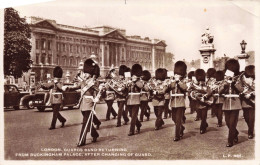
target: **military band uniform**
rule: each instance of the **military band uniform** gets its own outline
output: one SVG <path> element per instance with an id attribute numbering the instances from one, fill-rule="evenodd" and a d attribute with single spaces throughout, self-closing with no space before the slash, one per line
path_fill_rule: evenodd
<path id="1" fill-rule="evenodd" d="M 51 102 L 52 104 L 53 114 L 50 130 L 53 129 L 55 129 L 56 125 L 57 118 L 62 124 L 62 126 L 63 128 L 66 121 L 66 120 L 59 112 L 61 109 L 62 111 L 62 98 L 63 86 L 61 82 L 60 83 L 60 78 L 62 78 L 63 70 L 58 66 L 54 68 L 53 74 L 56 79 L 57 77 L 57 82 L 53 82 L 45 84 L 42 84 L 41 87 L 42 88 L 45 90 L 49 90 L 52 89 L 52 93 L 50 96 Z M 61 99 L 57 98 L 58 102 L 55 102 L 54 100 L 57 96 Z M 55 94 L 56 93 L 58 94 Z"/>
<path id="2" fill-rule="evenodd" d="M 115 98 L 115 91 L 114 91 L 109 87 L 107 87 L 105 93 L 105 101 L 107 105 L 107 107 L 106 120 L 110 120 L 111 112 L 115 119 L 117 115 L 117 114 L 113 107 L 113 105 Z M 109 79 L 108 81 L 110 81 Z"/>
<path id="3" fill-rule="evenodd" d="M 240 85 L 239 89 L 240 88 L 243 88 L 243 92 L 241 93 L 240 94 L 242 103 L 242 107 L 245 120 L 248 126 L 248 138 L 251 139 L 254 137 L 254 133 L 255 117 L 255 85 L 254 81 L 255 77 L 255 69 L 254 65 L 250 65 L 245 68 L 245 72 L 239 76 L 238 82 L 242 82 L 237 85 L 237 86 Z M 245 80 L 247 78 L 252 78 L 252 84 L 248 84 Z"/>
<path id="4" fill-rule="evenodd" d="M 135 125 L 137 128 L 137 132 L 139 133 L 142 125 L 138 119 L 138 113 L 140 105 L 140 94 L 141 90 L 143 87 L 143 81 L 139 80 L 141 79 L 136 79 L 136 80 L 129 83 L 127 87 L 129 92 L 128 94 L 127 103 L 128 109 L 131 113 L 131 121 L 130 130 L 128 135 L 131 136 L 135 134 Z M 134 76 L 139 77 L 142 75 L 142 67 L 138 64 L 134 64 L 132 67 L 131 71 L 132 79 Z"/>
<path id="5" fill-rule="evenodd" d="M 150 92 L 148 82 L 151 78 L 151 74 L 148 70 L 144 70 L 142 73 L 142 79 L 144 84 L 142 90 L 141 88 L 140 102 L 141 100 L 140 105 L 141 112 L 140 115 L 140 121 L 143 122 L 143 117 L 146 116 L 148 121 L 150 117 L 150 111 L 148 109 L 149 106 L 148 105 L 149 100 L 150 96 Z"/>
<path id="6" fill-rule="evenodd" d="M 184 112 L 186 108 L 185 103 L 186 94 L 187 88 L 188 88 L 186 83 L 184 81 L 184 77 L 186 74 L 187 67 L 185 63 L 182 61 L 178 61 L 175 63 L 174 70 L 174 74 L 180 76 L 180 78 L 179 80 L 175 79 L 175 81 L 170 84 L 169 88 L 171 96 L 171 100 L 170 105 L 172 112 L 172 120 L 174 121 L 175 125 L 175 136 L 173 140 L 175 141 L 179 141 L 182 136 L 183 138 L 185 127 L 182 125 Z"/>
<path id="7" fill-rule="evenodd" d="M 238 141 L 238 136 L 239 132 L 236 128 L 238 120 L 239 112 L 242 108 L 241 103 L 239 96 L 239 95 L 243 90 L 240 85 L 241 84 L 237 83 L 236 84 L 238 76 L 240 67 L 238 61 L 234 59 L 231 59 L 226 62 L 225 67 L 225 72 L 229 71 L 234 73 L 233 78 L 231 83 L 225 81 L 225 83 L 221 86 L 219 95 L 224 95 L 223 112 L 224 110 L 226 124 L 229 130 L 228 137 L 228 142 L 227 147 L 232 147 L 235 141 L 236 144 Z"/>
<path id="8" fill-rule="evenodd" d="M 207 71 L 206 75 L 207 77 L 206 85 L 210 88 L 213 86 L 216 80 L 215 76 L 216 70 L 215 68 L 209 68 Z M 211 107 L 210 106 L 211 112 L 211 116 L 214 117 L 216 116 L 215 109 Z"/>
<path id="9" fill-rule="evenodd" d="M 223 113 L 222 109 L 224 100 L 224 97 L 221 95 L 219 95 L 220 86 L 224 83 L 224 72 L 222 71 L 217 71 L 215 74 L 216 83 L 213 86 L 214 89 L 212 89 L 213 91 L 214 102 L 212 106 L 212 109 L 216 116 L 218 121 L 217 127 L 222 127 Z"/>

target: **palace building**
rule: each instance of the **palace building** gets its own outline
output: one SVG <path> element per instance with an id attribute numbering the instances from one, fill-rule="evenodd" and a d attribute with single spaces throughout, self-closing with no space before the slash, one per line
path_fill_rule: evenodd
<path id="1" fill-rule="evenodd" d="M 153 73 L 157 68 L 165 66 L 165 59 L 166 45 L 165 41 L 156 39 L 151 39 L 148 37 L 142 38 L 139 36 L 127 36 L 125 29 L 114 28 L 109 26 L 87 27 L 80 28 L 68 25 L 58 24 L 55 20 L 45 19 L 37 17 L 29 17 L 27 20 L 31 27 L 32 33 L 31 41 L 32 45 L 31 56 L 33 63 L 31 72 L 35 72 L 35 78 L 36 82 L 41 80 L 43 81 L 47 79 L 47 77 L 52 77 L 53 68 L 58 65 L 62 67 L 65 75 L 69 75 L 71 78 L 75 76 L 79 67 L 80 62 L 90 57 L 95 59 L 101 68 L 101 74 L 103 77 L 112 66 L 117 69 L 120 65 L 124 64 L 130 67 L 136 63 L 142 64 L 143 68 L 149 70 Z"/>

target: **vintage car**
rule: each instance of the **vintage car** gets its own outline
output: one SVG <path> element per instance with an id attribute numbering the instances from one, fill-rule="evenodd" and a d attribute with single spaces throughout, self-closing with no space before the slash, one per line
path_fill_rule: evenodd
<path id="1" fill-rule="evenodd" d="M 30 93 L 28 92 L 20 92 L 17 87 L 16 85 L 4 85 L 4 107 L 12 107 L 16 110 L 20 109 L 21 106 L 24 106 L 29 109 L 35 108 L 33 106 L 33 101 L 34 95 L 30 95 Z"/>
<path id="2" fill-rule="evenodd" d="M 34 107 L 37 107 L 38 110 L 42 112 L 45 111 L 46 108 L 51 108 L 50 92 L 52 91 L 46 90 L 39 90 L 35 93 L 34 102 Z M 80 91 L 66 91 L 68 92 L 63 92 L 63 99 L 64 97 L 63 103 L 63 107 L 68 107 L 69 109 L 73 109 L 73 107 L 77 105 L 79 101 L 81 95 Z M 64 84 L 69 86 L 72 84 Z"/>

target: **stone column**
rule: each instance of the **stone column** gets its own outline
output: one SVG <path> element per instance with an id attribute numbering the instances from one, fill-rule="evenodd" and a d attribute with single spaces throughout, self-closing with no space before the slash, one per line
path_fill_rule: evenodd
<path id="1" fill-rule="evenodd" d="M 105 60 L 104 57 L 105 59 L 105 43 L 103 42 L 101 42 L 101 52 L 102 50 L 101 54 L 102 52 L 101 56 L 102 60 L 101 58 L 101 67 L 104 67 L 105 62 L 104 64 Z"/>
<path id="2" fill-rule="evenodd" d="M 155 49 L 155 45 L 153 45 L 152 48 L 152 72 L 155 73 L 155 56 L 156 50 Z"/>

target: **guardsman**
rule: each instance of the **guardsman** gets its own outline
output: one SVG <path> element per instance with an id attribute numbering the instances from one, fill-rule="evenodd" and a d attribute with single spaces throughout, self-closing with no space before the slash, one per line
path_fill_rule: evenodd
<path id="1" fill-rule="evenodd" d="M 239 132 L 236 128 L 238 120 L 239 112 L 242 108 L 241 103 L 239 96 L 239 95 L 243 90 L 240 85 L 241 82 L 237 82 L 238 79 L 240 66 L 237 60 L 233 59 L 229 59 L 225 64 L 225 81 L 221 87 L 219 93 L 220 95 L 224 95 L 223 112 L 224 110 L 226 124 L 229 130 L 228 137 L 228 142 L 226 146 L 227 147 L 232 147 L 234 143 L 238 143 L 238 136 Z"/>
<path id="2" fill-rule="evenodd" d="M 224 72 L 222 71 L 216 71 L 215 76 L 216 81 L 212 87 L 213 94 L 214 100 L 214 102 L 212 106 L 212 111 L 214 111 L 216 115 L 218 122 L 217 127 L 222 127 L 223 113 L 222 109 L 224 100 L 224 97 L 221 95 L 219 95 L 219 91 L 220 87 L 224 82 Z"/>
<path id="3" fill-rule="evenodd" d="M 127 66 L 123 65 L 122 64 L 119 68 L 119 79 L 115 85 L 114 91 L 115 90 L 116 92 L 118 108 L 118 114 L 117 123 L 116 127 L 120 127 L 121 125 L 121 116 L 123 116 L 125 126 L 128 123 L 129 119 L 127 115 L 127 113 L 124 107 L 126 105 L 126 101 L 127 91 L 126 84 L 124 82 L 124 74 L 127 70 Z"/>
<path id="4" fill-rule="evenodd" d="M 53 116 L 51 124 L 51 128 L 50 126 L 49 130 L 55 129 L 57 118 L 62 124 L 61 128 L 62 127 L 64 127 L 66 120 L 59 112 L 59 110 L 62 110 L 62 102 L 63 98 L 62 91 L 63 93 L 66 89 L 66 87 L 62 85 L 61 79 L 63 74 L 63 71 L 61 67 L 57 66 L 58 67 L 55 67 L 53 72 L 54 78 L 54 82 L 49 83 L 45 84 L 42 84 L 41 87 L 42 88 L 46 90 L 52 89 L 51 97 L 50 99 L 52 106 L 53 112 Z"/>
<path id="5" fill-rule="evenodd" d="M 115 98 L 115 91 L 108 85 L 106 85 L 106 90 L 104 94 L 105 94 L 105 101 L 107 105 L 106 121 L 110 120 L 110 118 L 111 112 L 114 118 L 115 119 L 117 115 L 116 111 L 114 110 L 113 105 Z M 106 79 L 107 83 L 111 84 L 115 78 L 116 77 L 116 73 L 114 72 L 116 72 L 114 68 L 112 68 L 107 74 Z"/>
<path id="6" fill-rule="evenodd" d="M 190 93 L 192 88 L 192 84 L 193 82 L 192 77 L 194 77 L 195 73 L 194 71 L 190 71 L 188 74 L 188 80 L 187 84 L 188 88 L 188 94 L 189 104 L 190 110 L 190 114 L 193 114 L 196 110 L 196 101 L 191 98 Z"/>
<path id="7" fill-rule="evenodd" d="M 91 135 L 93 138 L 92 142 L 96 142 L 99 135 L 92 123 L 94 115 L 93 115 L 95 107 L 94 106 L 95 102 L 96 102 L 100 99 L 96 97 L 98 92 L 99 91 L 103 89 L 102 87 L 96 79 L 96 76 L 100 74 L 98 73 L 97 73 L 99 69 L 98 65 L 91 59 L 87 59 L 84 63 L 84 66 L 83 70 L 84 74 L 83 81 L 78 86 L 74 87 L 68 87 L 69 89 L 67 90 L 74 90 L 82 88 L 81 89 L 81 96 L 79 104 L 80 104 L 80 109 L 82 113 L 83 117 L 83 122 L 81 131 L 80 135 L 80 139 L 78 145 L 78 146 L 82 146 L 86 144 L 86 140 L 87 132 L 91 131 Z"/>
<path id="8" fill-rule="evenodd" d="M 170 118 L 171 116 L 171 110 L 169 109 L 170 95 L 170 91 L 167 91 L 164 96 L 165 97 L 164 110 L 164 119 L 167 119 L 168 117 L 168 113 Z M 165 72 L 167 72 L 167 76 L 165 82 L 168 87 L 169 85 L 172 81 L 173 75 L 173 71 L 167 71 L 165 68 Z"/>
<path id="9" fill-rule="evenodd" d="M 186 110 L 185 103 L 185 99 L 187 88 L 186 82 L 184 80 L 185 74 L 186 76 L 187 65 L 182 61 L 178 61 L 175 63 L 174 70 L 174 82 L 171 83 L 169 87 L 169 90 L 171 90 L 171 99 L 170 106 L 172 110 L 172 120 L 174 121 L 175 125 L 175 136 L 173 140 L 175 141 L 179 141 L 181 137 L 183 137 L 184 132 L 185 128 L 182 124 L 183 117 L 184 113 L 185 108 Z"/>
<path id="10" fill-rule="evenodd" d="M 213 99 L 211 96 L 212 92 L 209 87 L 205 84 L 206 75 L 205 71 L 202 69 L 198 69 L 195 71 L 195 75 L 196 79 L 199 83 L 199 85 L 194 88 L 196 89 L 191 92 L 191 96 L 197 100 L 197 110 L 200 111 L 201 115 L 201 121 L 200 130 L 200 134 L 204 134 L 206 131 L 207 126 L 208 128 L 207 117 L 207 113 L 209 108 L 213 103 Z"/>
<path id="11" fill-rule="evenodd" d="M 242 107 L 245 120 L 248 126 L 248 139 L 252 139 L 254 136 L 254 132 L 255 114 L 255 82 L 254 84 L 255 76 L 255 67 L 254 65 L 250 65 L 245 67 L 245 72 L 241 74 L 241 75 L 238 80 L 238 81 L 242 82 L 238 84 L 240 84 L 240 89 L 242 86 L 243 90 L 243 91 L 240 95 L 242 99 Z"/>
<path id="12" fill-rule="evenodd" d="M 150 92 L 149 94 L 149 88 L 147 83 L 151 78 L 151 74 L 148 70 L 144 70 L 142 73 L 142 79 L 144 83 L 144 85 L 142 89 L 141 88 L 140 105 L 141 112 L 140 115 L 140 121 L 143 122 L 143 117 L 145 116 L 147 117 L 147 121 L 149 121 L 150 115 L 150 111 L 148 111 L 148 104 Z"/>
<path id="13" fill-rule="evenodd" d="M 211 88 L 215 83 L 216 79 L 215 78 L 216 69 L 214 68 L 209 68 L 207 71 L 206 75 L 207 77 L 206 81 L 206 85 Z M 215 110 L 211 108 L 211 117 L 215 117 L 216 116 L 214 111 Z"/>
<path id="14" fill-rule="evenodd" d="M 131 136 L 135 134 L 135 125 L 137 128 L 137 133 L 140 133 L 140 129 L 142 125 L 138 119 L 138 114 L 140 103 L 140 94 L 141 90 L 143 87 L 143 82 L 140 78 L 142 75 L 142 66 L 138 64 L 134 64 L 131 69 L 131 79 L 127 84 L 128 90 L 127 107 L 131 114 L 131 121 L 130 130 L 128 136 Z"/>
<path id="15" fill-rule="evenodd" d="M 159 130 L 164 124 L 164 122 L 162 118 L 162 114 L 164 110 L 164 104 L 165 100 L 164 96 L 166 92 L 167 88 L 167 86 L 164 82 L 165 79 L 167 75 L 166 76 L 167 72 L 162 68 L 158 68 L 155 72 L 155 79 L 153 83 L 154 83 L 154 88 L 152 89 L 153 97 L 152 103 L 154 107 L 154 112 L 156 116 L 155 129 L 155 130 Z"/>

